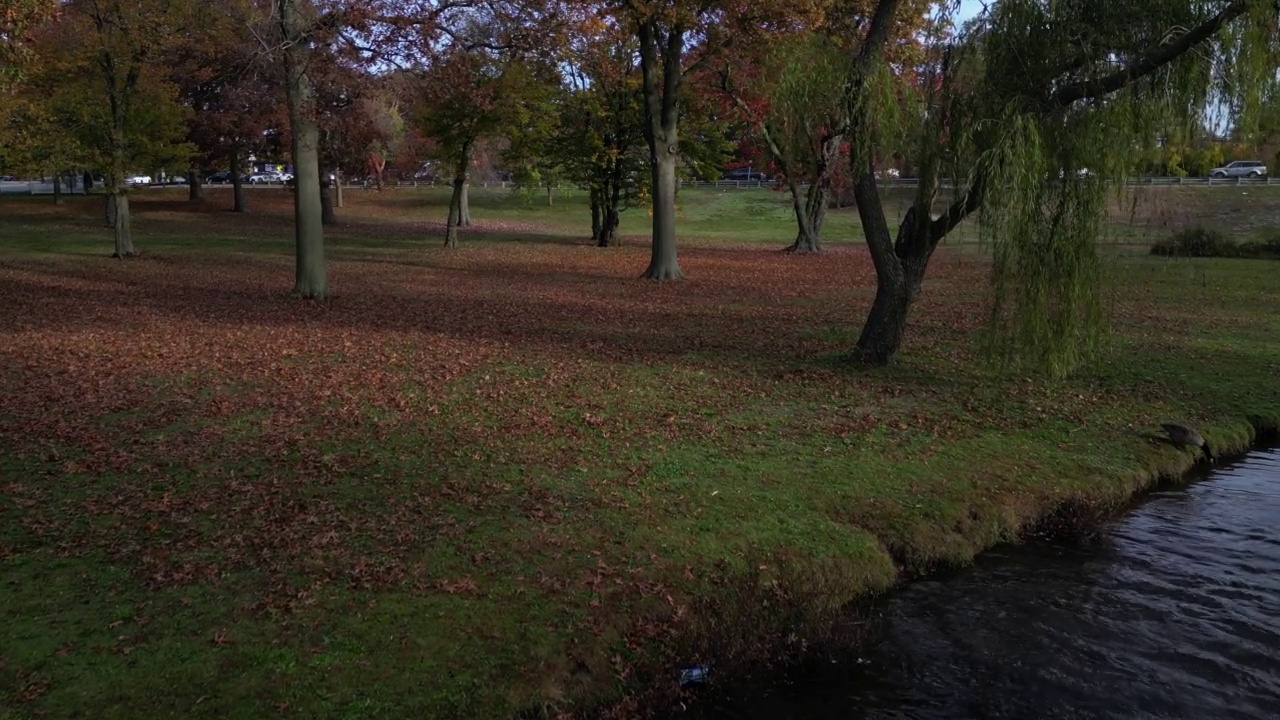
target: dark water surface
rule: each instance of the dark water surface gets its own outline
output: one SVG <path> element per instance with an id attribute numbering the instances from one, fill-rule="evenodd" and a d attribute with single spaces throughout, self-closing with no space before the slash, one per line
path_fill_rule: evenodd
<path id="1" fill-rule="evenodd" d="M 1239 462 L 1220 467 L 1205 480 L 1187 488 L 1158 493 L 1111 526 L 1099 541 L 1035 545 L 990 553 L 972 569 L 939 580 L 913 583 L 894 595 L 883 610 L 883 632 L 865 653 L 738 688 L 709 687 L 684 717 L 715 719 L 799 718 L 952 719 L 960 718 L 1059 719 L 1280 719 L 1280 451 L 1258 451 Z"/>

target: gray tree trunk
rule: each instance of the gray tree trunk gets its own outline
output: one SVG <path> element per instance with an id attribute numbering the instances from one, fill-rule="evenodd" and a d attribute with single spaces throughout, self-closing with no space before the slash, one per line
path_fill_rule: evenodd
<path id="1" fill-rule="evenodd" d="M 203 180 L 201 172 L 198 168 L 192 167 L 188 175 L 189 197 L 189 202 L 203 202 L 205 198 L 203 191 Z"/>
<path id="2" fill-rule="evenodd" d="M 345 205 L 343 187 L 343 181 L 342 174 L 340 169 L 335 169 L 333 175 L 334 175 L 336 207 L 340 209 L 346 206 Z"/>
<path id="3" fill-rule="evenodd" d="M 460 177 L 456 177 L 453 182 L 453 190 L 451 198 L 447 223 L 445 248 L 456 248 L 458 243 L 458 229 L 461 223 L 463 194 L 465 183 Z"/>
<path id="4" fill-rule="evenodd" d="M 460 156 L 455 167 L 453 186 L 447 223 L 445 244 L 445 248 L 456 248 L 458 241 L 458 228 L 468 226 L 471 222 L 469 204 L 469 175 L 471 143 L 467 142 L 463 145 Z"/>
<path id="5" fill-rule="evenodd" d="M 65 200 L 62 191 L 62 175 L 55 172 L 53 186 L 53 196 L 55 205 L 65 205 Z"/>
<path id="6" fill-rule="evenodd" d="M 307 72 L 311 52 L 309 46 L 309 21 L 300 6 L 304 0 L 277 0 L 282 31 L 285 42 L 283 51 L 286 79 L 285 91 L 293 140 L 292 153 L 295 170 L 295 233 L 296 253 L 294 294 L 304 298 L 322 298 L 328 296 L 322 217 L 319 154 L 319 131 L 314 119 L 314 96 L 312 84 Z"/>
<path id="7" fill-rule="evenodd" d="M 123 259 L 131 257 L 136 254 L 132 241 L 128 194 L 128 188 L 125 182 L 125 169 L 123 133 L 123 120 L 120 120 L 112 133 L 112 168 L 106 179 L 110 186 L 109 191 L 111 200 L 109 204 L 108 217 L 113 229 L 114 243 L 113 257 Z"/>
<path id="8" fill-rule="evenodd" d="M 677 160 L 673 142 L 659 152 L 652 162 L 653 196 L 653 212 L 651 260 L 643 278 L 657 280 L 683 280 L 684 275 L 678 263 L 676 235 L 676 216 Z"/>
<path id="9" fill-rule="evenodd" d="M 113 257 L 121 259 L 129 258 L 137 255 L 132 242 L 129 201 L 127 189 L 118 184 L 110 196 L 112 225 L 115 243 Z"/>
<path id="10" fill-rule="evenodd" d="M 645 106 L 645 135 L 649 146 L 653 193 L 653 212 L 651 261 L 642 278 L 659 280 L 678 280 L 684 277 L 677 258 L 676 209 L 677 186 L 679 94 L 683 78 L 682 58 L 684 33 L 680 26 L 669 28 L 666 34 L 664 47 L 659 48 L 659 33 L 655 20 L 641 23 L 639 31 L 643 94 Z"/>

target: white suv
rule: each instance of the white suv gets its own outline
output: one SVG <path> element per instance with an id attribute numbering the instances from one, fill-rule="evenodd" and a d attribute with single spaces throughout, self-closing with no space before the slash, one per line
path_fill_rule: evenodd
<path id="1" fill-rule="evenodd" d="M 1258 178 L 1267 177 L 1268 169 L 1265 163 L 1258 161 L 1235 161 L 1223 167 L 1212 169 L 1208 175 L 1212 178 L 1222 178 L 1237 177 Z"/>

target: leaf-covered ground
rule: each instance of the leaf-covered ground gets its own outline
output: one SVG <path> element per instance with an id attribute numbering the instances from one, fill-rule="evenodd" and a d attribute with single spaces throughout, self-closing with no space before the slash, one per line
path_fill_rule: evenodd
<path id="1" fill-rule="evenodd" d="M 134 202 L 141 259 L 111 263 L 97 199 L 2 201 L 0 229 L 0 717 L 503 717 L 522 711 L 564 713 L 671 685 L 676 662 L 732 663 L 799 644 L 853 597 L 938 562 L 962 562 L 990 543 L 1013 538 L 1055 504 L 1120 502 L 1154 470 L 1185 466 L 1189 458 L 1145 436 L 1171 417 L 1204 425 L 1214 443 L 1239 444 L 1245 417 L 1280 411 L 1280 289 L 1273 264 L 1255 261 L 1178 261 L 1112 254 L 1113 343 L 1102 360 L 1061 384 L 1000 374 L 974 356 L 972 336 L 983 320 L 986 269 L 980 251 L 962 244 L 939 253 L 898 365 L 870 372 L 843 364 L 873 291 L 873 274 L 848 211 L 835 214 L 830 252 L 809 258 L 777 252 L 789 237 L 787 207 L 777 194 L 687 193 L 682 264 L 692 281 L 665 285 L 636 280 L 649 256 L 641 238 L 601 251 L 578 237 L 585 208 L 572 196 L 547 209 L 500 193 L 477 193 L 477 226 L 457 252 L 438 249 L 440 193 L 352 193 L 331 241 L 331 301 L 292 300 L 287 193 L 252 191 L 253 215 L 226 214 L 216 189 L 202 208 L 156 192 Z M 624 232 L 643 233 L 645 213 L 630 211 Z"/>

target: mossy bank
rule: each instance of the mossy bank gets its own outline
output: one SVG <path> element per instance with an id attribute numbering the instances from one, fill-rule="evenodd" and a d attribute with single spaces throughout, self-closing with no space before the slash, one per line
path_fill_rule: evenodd
<path id="1" fill-rule="evenodd" d="M 679 664 L 705 662 L 725 673 L 841 637 L 851 604 L 942 564 L 966 563 L 987 546 L 1020 538 L 1066 507 L 1085 517 L 1121 508 L 1138 490 L 1188 469 L 1193 456 L 1155 438 L 1163 421 L 1196 425 L 1220 455 L 1245 447 L 1256 427 L 1275 428 L 1280 397 L 1280 289 L 1271 261 L 1156 258 L 1108 249 L 1110 343 L 1097 360 L 1061 382 L 992 369 L 973 351 L 986 306 L 986 258 L 965 244 L 944 248 L 934 264 L 898 364 L 876 371 L 844 364 L 873 291 L 869 259 L 855 243 L 834 243 L 822 257 L 785 256 L 774 243 L 728 241 L 739 222 L 748 237 L 787 236 L 784 197 L 689 193 L 685 212 L 718 232 L 681 246 L 689 283 L 660 285 L 636 281 L 649 250 L 636 240 L 603 252 L 564 229 L 586 206 L 570 197 L 545 210 L 479 194 L 473 208 L 480 226 L 455 253 L 424 246 L 422 220 L 443 198 L 354 192 L 331 238 L 333 301 L 306 304 L 291 300 L 287 194 L 255 196 L 255 216 L 242 218 L 143 195 L 135 204 L 141 260 L 117 264 L 101 259 L 100 206 L 75 199 L 65 209 L 7 200 L 0 252 L 0 479 L 0 717 L 484 717 L 631 714 L 671 696 Z"/>

